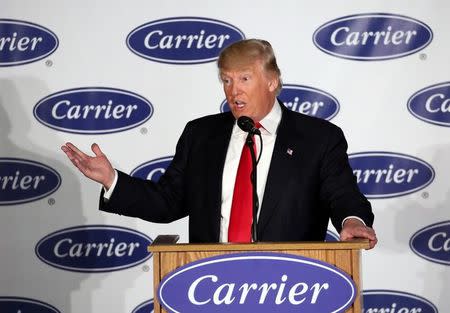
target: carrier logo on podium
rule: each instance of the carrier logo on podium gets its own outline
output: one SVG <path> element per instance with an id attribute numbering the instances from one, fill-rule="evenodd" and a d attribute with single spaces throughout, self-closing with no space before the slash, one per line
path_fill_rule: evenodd
<path id="1" fill-rule="evenodd" d="M 417 118 L 426 122 L 437 125 L 450 127 L 450 82 L 446 82 L 434 85 L 433 85 L 420 90 L 411 96 L 408 102 L 408 111 Z"/>
<path id="2" fill-rule="evenodd" d="M 48 166 L 38 162 L 29 160 L 14 158 L 0 158 L 0 205 L 8 205 L 19 204 L 39 200 L 55 192 L 61 186 L 61 176 L 53 169 Z"/>
<path id="3" fill-rule="evenodd" d="M 354 60 L 370 61 L 391 59 L 403 57 L 417 52 L 425 48 L 432 41 L 433 35 L 431 28 L 423 22 L 406 16 L 382 13 L 369 13 L 342 17 L 328 22 L 318 28 L 313 35 L 313 42 L 319 49 L 328 54 L 338 57 Z"/>
<path id="4" fill-rule="evenodd" d="M 179 64 L 194 64 L 210 62 L 216 60 L 221 50 L 232 43 L 244 38 L 244 34 L 237 27 L 219 20 L 197 17 L 174 17 L 153 21 L 142 25 L 131 31 L 126 40 L 127 47 L 134 53 L 143 58 L 162 63 Z"/>
<path id="5" fill-rule="evenodd" d="M 165 172 L 167 168 L 171 162 L 174 156 L 168 156 L 170 157 L 165 157 L 153 160 L 142 164 L 138 166 L 138 167 L 131 171 L 130 175 L 134 177 L 140 178 L 146 180 L 151 180 L 157 182 L 159 179 Z"/>
<path id="6" fill-rule="evenodd" d="M 330 120 L 338 114 L 340 107 L 338 100 L 330 94 L 322 90 L 313 87 L 291 84 L 284 84 L 281 92 L 278 97 L 287 108 L 293 111 L 327 120 Z M 225 99 L 222 103 L 220 108 L 221 112 L 226 112 L 230 111 L 228 102 Z"/>
<path id="7" fill-rule="evenodd" d="M 264 253 L 244 253 L 224 255 L 217 257 L 206 258 L 183 266 L 170 273 L 162 280 L 158 290 L 158 295 L 160 302 L 168 312 L 271 312 L 303 312 L 307 313 L 328 312 L 342 312 L 352 304 L 355 298 L 356 290 L 355 284 L 347 274 L 331 265 L 324 262 L 304 257 L 277 253 Z"/>
<path id="8" fill-rule="evenodd" d="M 34 115 L 37 120 L 44 125 L 57 130 L 65 132 L 81 134 L 103 134 L 124 131 L 138 126 L 149 120 L 153 113 L 153 106 L 147 99 L 135 93 L 128 91 L 119 89 L 103 87 L 85 87 L 65 90 L 50 95 L 40 100 L 34 107 Z"/>
<path id="9" fill-rule="evenodd" d="M 363 292 L 363 304 L 364 306 L 363 313 L 375 313 L 390 312 L 403 313 L 401 312 L 410 313 L 439 313 L 435 305 L 426 299 L 414 294 L 404 292 L 389 290 L 367 290 Z"/>
<path id="10" fill-rule="evenodd" d="M 12 66 L 26 64 L 40 60 L 50 55 L 57 49 L 59 42 L 57 36 L 50 30 L 42 26 L 32 23 L 24 21 L 8 19 L 0 19 L 0 67 Z"/>
<path id="11" fill-rule="evenodd" d="M 412 156 L 398 153 L 386 152 L 363 152 L 349 155 L 349 161 L 357 180 L 360 190 L 368 198 L 387 198 L 400 196 L 412 193 L 422 189 L 429 185 L 433 181 L 435 174 L 434 169 L 426 162 Z"/>
<path id="12" fill-rule="evenodd" d="M 414 253 L 432 262 L 438 263 L 446 265 L 450 265 L 450 221 L 445 221 L 430 225 L 416 232 L 411 238 L 409 244 Z"/>
<path id="13" fill-rule="evenodd" d="M 39 259 L 45 263 L 60 269 L 78 272 L 107 272 L 120 270 L 135 266 L 145 261 L 151 257 L 151 254 L 147 252 L 147 246 L 152 243 L 152 239 L 145 235 L 137 231 L 123 227 L 103 225 L 86 225 L 63 229 L 50 234 L 40 240 L 36 245 L 35 252 Z"/>

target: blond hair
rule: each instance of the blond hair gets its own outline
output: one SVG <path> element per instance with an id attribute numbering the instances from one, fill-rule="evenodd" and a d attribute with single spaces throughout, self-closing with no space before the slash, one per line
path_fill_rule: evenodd
<path id="1" fill-rule="evenodd" d="M 276 90 L 277 94 L 281 91 L 282 86 L 281 77 L 281 72 L 277 64 L 274 52 L 271 45 L 268 41 L 259 39 L 245 39 L 233 43 L 222 50 L 217 61 L 217 65 L 220 71 L 245 66 L 253 63 L 258 60 L 262 62 L 264 70 L 277 76 L 278 80 L 278 85 Z"/>

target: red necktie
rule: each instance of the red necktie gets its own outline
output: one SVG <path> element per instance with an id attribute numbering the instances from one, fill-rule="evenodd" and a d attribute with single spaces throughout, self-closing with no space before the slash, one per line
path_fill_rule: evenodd
<path id="1" fill-rule="evenodd" d="M 251 242 L 251 234 L 253 202 L 253 192 L 251 180 L 252 162 L 250 148 L 245 144 L 244 144 L 241 155 L 240 161 L 238 167 L 234 189 L 231 210 L 229 227 L 228 232 L 228 242 Z M 256 122 L 256 127 L 259 128 L 260 124 Z M 254 143 L 252 148 L 256 151 Z"/>

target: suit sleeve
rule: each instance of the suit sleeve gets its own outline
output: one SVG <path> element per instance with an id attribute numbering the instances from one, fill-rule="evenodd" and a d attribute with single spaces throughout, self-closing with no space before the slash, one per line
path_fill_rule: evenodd
<path id="1" fill-rule="evenodd" d="M 320 195 L 322 200 L 330 210 L 331 221 L 338 232 L 342 230 L 342 223 L 345 218 L 351 216 L 356 216 L 362 219 L 367 226 L 372 226 L 374 218 L 370 203 L 360 191 L 348 160 L 347 149 L 347 142 L 341 129 L 337 127 L 332 127 L 328 135 L 326 147 L 320 172 L 321 184 Z"/>
<path id="2" fill-rule="evenodd" d="M 118 179 L 117 184 L 113 193 L 108 201 L 103 200 L 103 190 L 100 196 L 99 209 L 108 212 L 133 217 L 137 217 L 149 221 L 159 223 L 168 223 L 187 216 L 188 212 L 184 202 L 185 198 L 185 179 L 186 167 L 188 163 L 190 142 L 190 137 L 191 128 L 188 123 L 183 132 L 177 144 L 176 152 L 171 163 L 157 183 L 151 181 L 133 177 L 118 170 Z"/>

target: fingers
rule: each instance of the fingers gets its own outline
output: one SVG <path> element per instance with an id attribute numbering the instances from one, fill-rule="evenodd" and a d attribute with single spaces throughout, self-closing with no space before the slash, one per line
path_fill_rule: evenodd
<path id="1" fill-rule="evenodd" d="M 364 229 L 356 232 L 356 236 L 353 237 L 369 239 L 369 246 L 368 250 L 374 248 L 378 241 L 375 232 L 372 228 L 368 227 L 364 227 Z"/>
<path id="2" fill-rule="evenodd" d="M 354 238 L 366 238 L 370 240 L 376 240 L 376 236 L 374 230 L 369 227 L 364 226 L 360 227 L 357 227 L 349 229 L 344 229 L 341 233 L 341 239 L 346 240 Z"/>
<path id="3" fill-rule="evenodd" d="M 78 167 L 79 160 L 78 159 L 76 154 L 74 150 L 72 149 L 66 144 L 66 145 L 61 146 L 62 151 L 66 154 L 69 159 L 74 165 Z"/>
<path id="4" fill-rule="evenodd" d="M 81 171 L 84 173 L 86 164 L 86 162 L 89 158 L 89 156 L 87 155 L 76 147 L 76 146 L 69 142 L 68 142 L 60 148 L 65 152 L 65 153 L 69 159 L 72 163 L 74 165 Z"/>
<path id="5" fill-rule="evenodd" d="M 96 156 L 102 156 L 103 154 L 103 153 L 98 145 L 99 144 L 93 143 L 91 146 L 91 150 L 93 151 Z"/>
<path id="6" fill-rule="evenodd" d="M 87 157 L 87 155 L 76 147 L 76 146 L 69 142 L 67 142 L 66 145 L 75 155 L 75 156 L 83 158 Z"/>
<path id="7" fill-rule="evenodd" d="M 353 237 L 359 237 L 366 238 L 371 240 L 375 240 L 376 238 L 375 233 L 373 229 L 369 227 L 364 226 L 362 227 L 354 228 L 352 233 Z"/>
<path id="8" fill-rule="evenodd" d="M 375 240 L 370 240 L 369 238 L 369 247 L 370 245 L 369 249 L 370 249 L 374 248 L 378 241 L 376 237 Z"/>
<path id="9" fill-rule="evenodd" d="M 371 249 L 377 244 L 378 240 L 376 236 L 376 234 L 373 228 L 365 226 L 359 226 L 359 225 L 355 227 L 344 227 L 341 232 L 340 237 L 341 240 L 344 241 L 353 239 L 358 238 L 362 238 L 369 239 L 369 249 Z"/>

